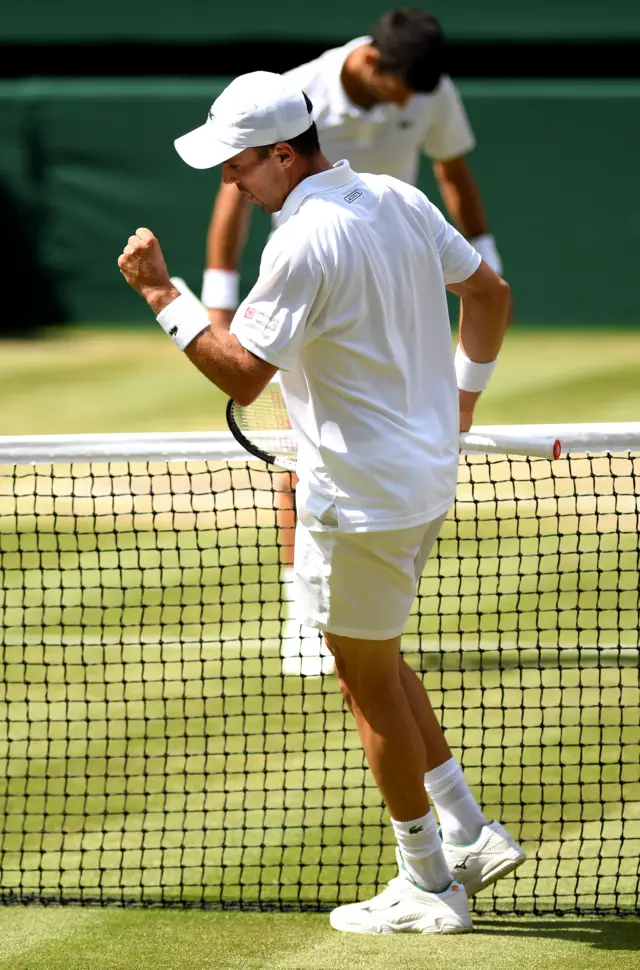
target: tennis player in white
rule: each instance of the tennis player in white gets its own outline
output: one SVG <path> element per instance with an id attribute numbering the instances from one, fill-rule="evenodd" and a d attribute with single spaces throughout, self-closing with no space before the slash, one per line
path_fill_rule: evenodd
<path id="1" fill-rule="evenodd" d="M 471 930 L 468 898 L 523 862 L 524 852 L 499 823 L 485 819 L 451 753 L 420 680 L 400 656 L 401 638 L 423 568 L 456 492 L 459 431 L 470 427 L 475 401 L 491 374 L 506 326 L 509 288 L 418 189 L 387 176 L 357 175 L 344 160 L 333 167 L 320 150 L 308 98 L 284 77 L 259 72 L 236 79 L 215 102 L 205 125 L 175 141 L 179 154 L 195 168 L 222 165 L 223 177 L 267 212 L 280 211 L 280 223 L 264 250 L 259 278 L 228 329 L 210 324 L 207 312 L 172 287 L 157 239 L 147 228 L 136 231 L 117 262 L 125 278 L 147 301 L 164 330 L 206 376 L 242 405 L 252 403 L 279 369 L 283 392 L 299 442 L 295 577 L 301 621 L 322 630 L 335 660 L 341 690 L 356 722 L 368 762 L 390 814 L 398 845 L 399 876 L 375 899 L 334 909 L 330 921 L 337 930 L 362 933 L 398 932 L 455 933 Z M 445 286 L 461 297 L 461 343 L 454 366 Z M 429 797 L 437 810 L 441 832 L 430 808 Z"/>
<path id="2" fill-rule="evenodd" d="M 346 158 L 355 171 L 391 175 L 413 185 L 417 182 L 420 158 L 423 154 L 432 161 L 435 178 L 450 218 L 495 271 L 501 273 L 501 263 L 493 236 L 489 234 L 482 199 L 466 157 L 476 145 L 474 135 L 455 85 L 445 72 L 446 41 L 440 24 L 434 15 L 420 8 L 404 7 L 389 11 L 378 20 L 369 36 L 359 37 L 284 75 L 311 99 L 324 154 L 332 164 Z M 233 182 L 224 181 L 217 196 L 209 228 L 202 300 L 209 309 L 212 322 L 229 323 L 237 306 L 239 282 L 238 268 L 251 206 Z M 283 673 L 314 676 L 331 670 L 334 662 L 325 650 L 318 653 L 318 637 L 302 637 L 291 612 L 294 510 L 291 476 L 284 473 L 278 480 L 279 533 L 285 618 L 282 640 Z"/>

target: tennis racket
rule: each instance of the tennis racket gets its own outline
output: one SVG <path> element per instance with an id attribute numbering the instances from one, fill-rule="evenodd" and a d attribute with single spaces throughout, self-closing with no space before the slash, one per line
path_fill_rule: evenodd
<path id="1" fill-rule="evenodd" d="M 227 403 L 226 415 L 229 428 L 236 439 L 248 453 L 265 462 L 290 471 L 296 471 L 297 445 L 279 383 L 272 382 L 251 405 L 244 407 L 231 400 Z M 460 451 L 466 453 L 517 455 L 558 459 L 562 452 L 561 442 L 555 437 L 531 437 L 518 434 L 488 432 L 479 429 L 460 434 Z"/>
<path id="2" fill-rule="evenodd" d="M 226 412 L 228 427 L 238 442 L 252 455 L 259 459 L 287 470 L 296 472 L 297 445 L 279 384 L 273 381 L 251 405 L 244 407 L 231 400 L 228 401 Z"/>

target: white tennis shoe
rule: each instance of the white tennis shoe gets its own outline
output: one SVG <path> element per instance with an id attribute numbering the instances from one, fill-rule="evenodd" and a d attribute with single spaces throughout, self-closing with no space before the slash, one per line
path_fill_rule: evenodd
<path id="1" fill-rule="evenodd" d="M 476 841 L 467 846 L 443 842 L 443 849 L 448 866 L 453 878 L 463 885 L 469 898 L 504 876 L 512 872 L 526 860 L 526 855 L 522 848 L 499 822 L 495 821 L 484 826 Z"/>
<path id="2" fill-rule="evenodd" d="M 369 901 L 341 906 L 333 910 L 330 915 L 330 923 L 334 929 L 344 932 L 367 934 L 414 933 L 433 934 L 464 933 L 473 930 L 467 896 L 463 886 L 453 881 L 441 894 L 428 892 L 415 885 L 401 868 L 400 875 L 394 878 L 382 892 Z"/>

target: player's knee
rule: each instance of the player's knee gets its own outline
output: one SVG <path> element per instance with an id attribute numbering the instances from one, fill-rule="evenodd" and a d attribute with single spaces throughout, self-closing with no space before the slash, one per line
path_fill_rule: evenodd
<path id="1" fill-rule="evenodd" d="M 353 709 L 354 704 L 360 707 L 369 703 L 383 702 L 395 692 L 397 685 L 393 677 L 374 669 L 369 668 L 366 663 L 357 663 L 350 659 L 346 661 L 344 657 L 338 658 L 336 655 L 336 669 L 344 696 L 347 691 L 350 697 L 350 709 Z"/>

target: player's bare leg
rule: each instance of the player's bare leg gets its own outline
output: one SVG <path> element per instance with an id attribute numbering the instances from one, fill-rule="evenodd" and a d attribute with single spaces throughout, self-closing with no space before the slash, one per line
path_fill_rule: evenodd
<path id="1" fill-rule="evenodd" d="M 282 472 L 277 475 L 275 481 L 275 505 L 281 568 L 286 569 L 292 569 L 294 560 L 295 524 L 296 520 L 295 509 L 295 488 L 297 484 L 297 477 L 294 473 Z"/>
<path id="2" fill-rule="evenodd" d="M 425 743 L 427 762 L 424 784 L 438 814 L 446 859 L 453 876 L 465 885 L 468 895 L 472 896 L 514 870 L 525 861 L 525 852 L 499 822 L 489 822 L 482 812 L 466 781 L 461 768 L 452 754 L 423 684 L 414 671 L 402 658 L 400 664 L 400 677 L 413 714 Z"/>
<path id="3" fill-rule="evenodd" d="M 425 688 L 413 669 L 400 656 L 399 669 L 400 679 L 414 718 L 422 736 L 425 747 L 426 755 L 425 772 L 429 772 L 451 759 L 452 754 L 440 724 L 436 716 Z"/>
<path id="4" fill-rule="evenodd" d="M 308 676 L 318 676 L 333 672 L 333 657 L 316 631 L 302 631 L 296 617 L 293 590 L 293 570 L 296 515 L 295 510 L 295 488 L 297 484 L 296 474 L 285 472 L 277 476 L 275 482 L 275 503 L 277 527 L 277 538 L 280 556 L 283 608 L 283 619 L 281 652 L 283 673 L 287 675 Z"/>
<path id="5" fill-rule="evenodd" d="M 470 897 L 511 872 L 525 861 L 525 852 L 499 822 L 489 822 L 483 814 L 467 784 L 460 767 L 452 754 L 423 684 L 403 658 L 399 658 L 399 678 L 414 719 L 424 744 L 425 756 L 424 784 L 438 814 L 446 860 L 453 877 L 464 885 Z M 353 702 L 346 683 L 341 679 L 343 694 L 350 709 L 353 710 Z"/>
<path id="6" fill-rule="evenodd" d="M 380 894 L 366 903 L 339 907 L 331 913 L 332 926 L 342 931 L 363 933 L 386 932 L 459 933 L 471 929 L 467 898 L 462 886 L 452 882 L 433 814 L 423 782 L 427 761 L 427 753 L 423 737 L 413 714 L 400 672 L 400 637 L 382 641 L 359 640 L 328 634 L 326 640 L 335 657 L 340 687 L 355 719 L 366 756 L 381 794 L 391 815 L 401 861 L 400 875 Z"/>

